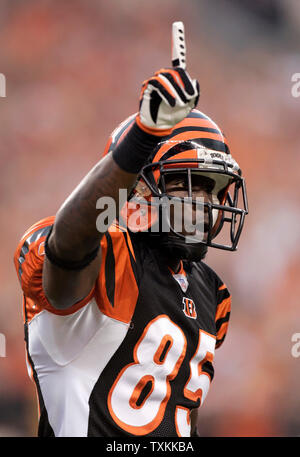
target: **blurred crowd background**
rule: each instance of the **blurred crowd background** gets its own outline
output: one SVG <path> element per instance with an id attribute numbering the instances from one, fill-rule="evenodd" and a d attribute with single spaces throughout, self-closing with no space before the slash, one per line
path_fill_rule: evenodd
<path id="1" fill-rule="evenodd" d="M 23 332 L 22 295 L 12 261 L 15 248 L 25 230 L 41 218 L 55 214 L 61 204 L 81 179 L 98 160 L 110 133 L 123 119 L 137 110 L 141 83 L 159 68 L 170 65 L 171 25 L 174 20 L 183 20 L 186 30 L 188 71 L 200 81 L 201 95 L 198 107 L 221 126 L 229 139 L 232 153 L 240 164 L 247 182 L 250 211 L 238 250 L 234 253 L 210 249 L 207 261 L 225 281 L 233 296 L 233 306 L 228 335 L 223 346 L 216 354 L 215 377 L 208 396 L 199 414 L 199 431 L 202 436 L 300 436 L 300 359 L 292 356 L 292 335 L 300 331 L 300 255 L 299 174 L 300 132 L 300 99 L 292 96 L 292 75 L 300 72 L 300 2 L 296 0 L 111 0 L 59 0 L 0 0 L 0 72 L 6 76 L 6 98 L 0 98 L 0 197 L 1 241 L 0 332 L 6 337 L 6 357 L 0 357 L 0 436 L 35 436 L 37 428 L 37 405 L 34 385 L 27 375 Z"/>

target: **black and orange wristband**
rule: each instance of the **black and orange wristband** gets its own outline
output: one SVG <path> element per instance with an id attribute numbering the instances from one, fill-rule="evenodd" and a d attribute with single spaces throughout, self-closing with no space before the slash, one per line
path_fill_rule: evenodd
<path id="1" fill-rule="evenodd" d="M 140 128 L 135 122 L 129 131 L 126 135 L 113 151 L 112 154 L 113 158 L 121 169 L 129 173 L 138 173 L 144 165 L 146 161 L 162 138 L 158 136 L 147 133 Z"/>

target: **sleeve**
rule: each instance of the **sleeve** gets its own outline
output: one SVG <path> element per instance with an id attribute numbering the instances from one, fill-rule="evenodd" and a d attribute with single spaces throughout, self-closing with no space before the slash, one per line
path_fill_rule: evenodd
<path id="1" fill-rule="evenodd" d="M 226 336 L 227 332 L 228 326 L 231 310 L 231 296 L 225 284 L 220 280 L 218 281 L 217 298 L 217 303 L 215 319 L 216 327 L 216 348 L 219 348 L 222 344 Z"/>
<path id="2" fill-rule="evenodd" d="M 90 300 L 94 293 L 94 290 L 83 300 L 77 303 L 65 310 L 59 310 L 53 307 L 48 301 L 45 295 L 42 285 L 42 277 L 44 257 L 44 243 L 49 232 L 54 223 L 55 217 L 49 217 L 40 221 L 29 228 L 20 241 L 14 255 L 14 263 L 24 296 L 25 302 L 30 304 L 30 310 L 34 309 L 34 312 L 27 310 L 27 317 L 31 318 L 35 314 L 44 309 L 59 315 L 64 315 L 71 314 L 81 308 Z"/>
<path id="3" fill-rule="evenodd" d="M 98 280 L 96 286 L 95 297 L 100 310 L 106 315 L 110 317 L 126 323 L 130 323 L 138 299 L 139 291 L 139 278 L 137 261 L 131 238 L 127 230 L 116 223 L 114 223 L 105 234 L 101 241 L 102 261 Z"/>

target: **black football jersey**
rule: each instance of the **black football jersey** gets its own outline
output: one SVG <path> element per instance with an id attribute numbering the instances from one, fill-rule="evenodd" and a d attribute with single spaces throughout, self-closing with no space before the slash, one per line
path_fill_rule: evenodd
<path id="1" fill-rule="evenodd" d="M 15 263 L 24 294 L 24 312 L 28 370 L 36 384 L 40 406 L 39 436 L 119 436 L 182 437 L 191 435 L 190 412 L 203 403 L 214 375 L 213 362 L 215 348 L 221 345 L 226 335 L 230 313 L 230 295 L 226 287 L 214 271 L 203 262 L 183 264 L 177 275 L 162 261 L 159 250 L 145 242 L 145 237 L 130 233 L 116 224 L 112 225 L 101 241 L 102 263 L 95 286 L 84 300 L 63 311 L 53 308 L 47 300 L 42 287 L 42 271 L 45 239 L 55 219 L 48 217 L 28 230 L 21 241 L 15 255 Z"/>

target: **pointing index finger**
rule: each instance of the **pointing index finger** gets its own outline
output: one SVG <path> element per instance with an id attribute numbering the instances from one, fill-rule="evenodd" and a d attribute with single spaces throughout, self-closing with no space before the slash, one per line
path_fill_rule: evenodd
<path id="1" fill-rule="evenodd" d="M 186 46 L 185 41 L 184 24 L 180 21 L 176 21 L 178 22 L 173 22 L 172 27 L 172 67 L 180 67 L 186 70 Z"/>

